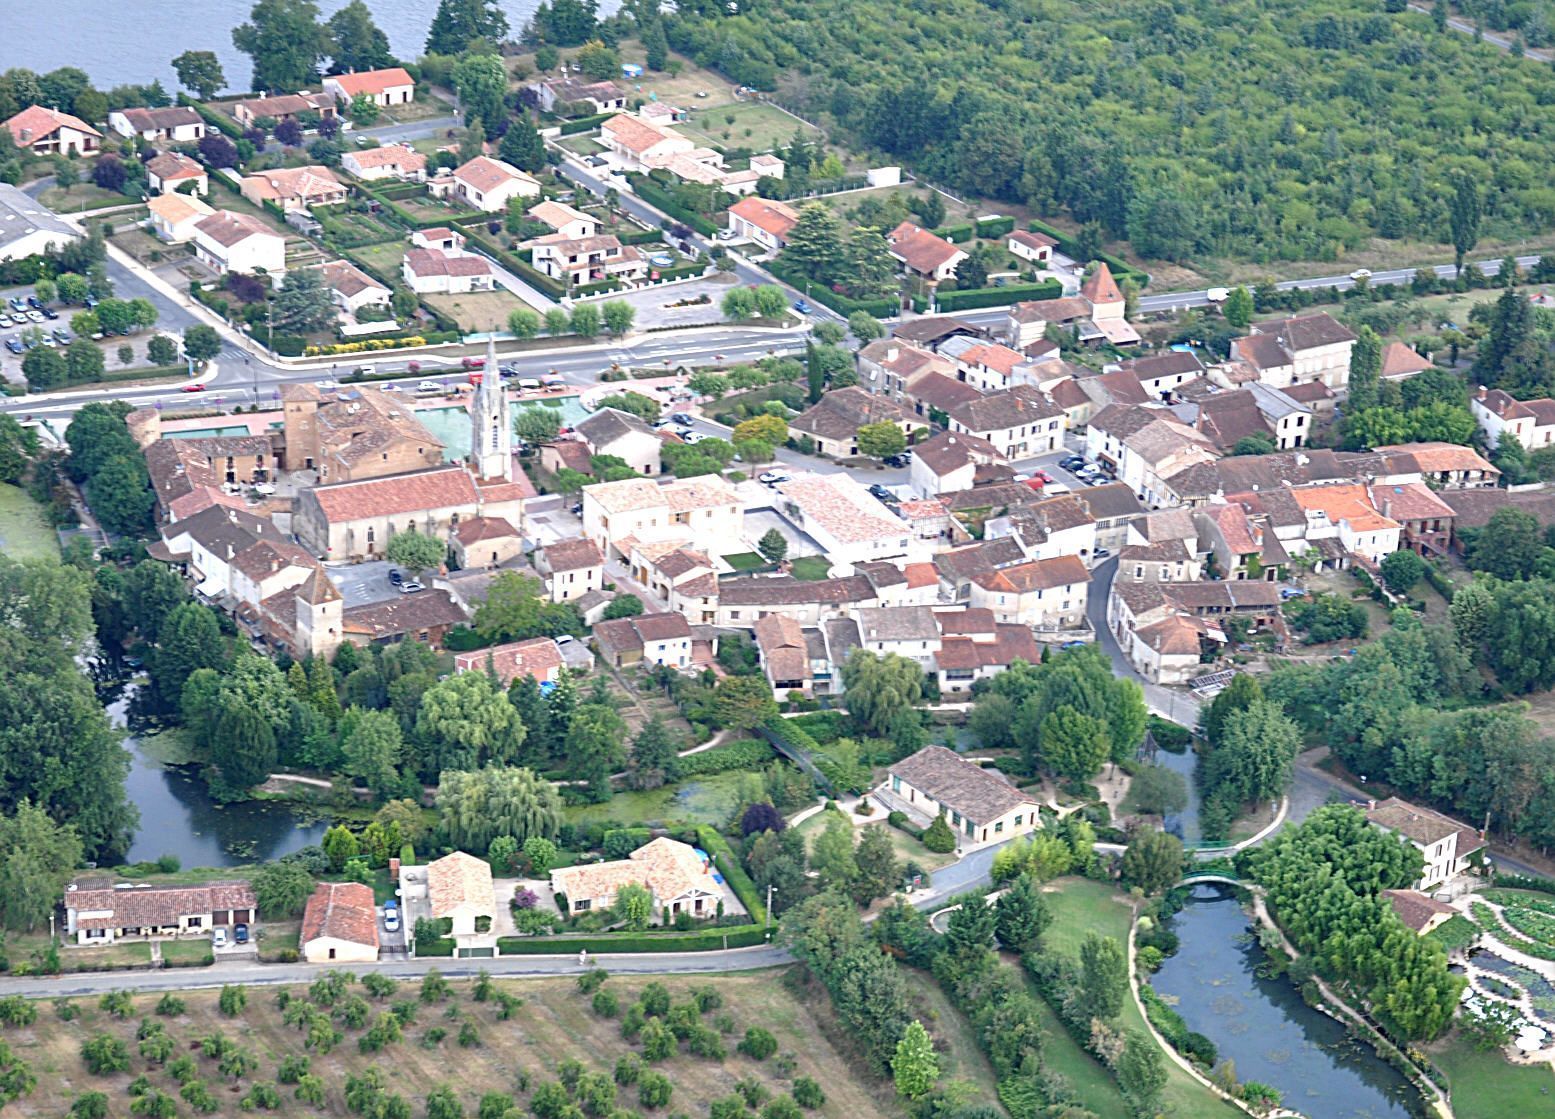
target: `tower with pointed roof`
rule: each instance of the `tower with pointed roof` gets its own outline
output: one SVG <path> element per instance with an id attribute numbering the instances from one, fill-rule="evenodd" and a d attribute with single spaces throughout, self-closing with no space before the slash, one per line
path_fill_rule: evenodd
<path id="1" fill-rule="evenodd" d="M 498 369 L 493 335 L 488 340 L 488 351 L 485 365 L 471 411 L 472 430 L 471 451 L 471 464 L 478 478 L 512 480 L 512 421 L 507 398 Z"/>

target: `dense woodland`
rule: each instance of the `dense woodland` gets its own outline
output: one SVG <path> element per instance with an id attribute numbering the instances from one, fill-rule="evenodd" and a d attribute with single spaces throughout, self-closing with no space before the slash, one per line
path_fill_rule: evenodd
<path id="1" fill-rule="evenodd" d="M 754 0 L 730 16 L 721 2 L 682 3 L 667 29 L 672 46 L 826 124 L 859 146 L 882 153 L 955 190 L 1097 223 L 1147 257 L 1230 256 L 1253 260 L 1330 259 L 1374 236 L 1446 242 L 1458 172 L 1478 185 L 1487 233 L 1530 235 L 1555 221 L 1555 195 L 1540 173 L 1555 146 L 1555 72 L 1443 28 L 1437 16 L 1404 10 L 1402 0 L 1193 0 L 1105 3 L 1088 0 L 855 0 L 844 19 L 826 0 Z"/>

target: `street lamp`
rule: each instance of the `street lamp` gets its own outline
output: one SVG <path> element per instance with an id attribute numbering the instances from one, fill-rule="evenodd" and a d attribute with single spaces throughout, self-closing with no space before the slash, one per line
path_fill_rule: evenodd
<path id="1" fill-rule="evenodd" d="M 770 939 L 770 934 L 772 903 L 773 894 L 775 893 L 775 887 L 769 883 L 767 890 L 766 913 L 765 929 L 767 930 L 765 934 L 768 939 Z"/>

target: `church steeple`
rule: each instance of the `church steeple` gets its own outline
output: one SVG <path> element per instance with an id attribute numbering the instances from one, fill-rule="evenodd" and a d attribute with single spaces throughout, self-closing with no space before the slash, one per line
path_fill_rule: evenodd
<path id="1" fill-rule="evenodd" d="M 488 339 L 488 351 L 482 376 L 471 411 L 472 430 L 471 460 L 477 476 L 484 479 L 512 480 L 512 424 L 508 402 L 498 367 L 493 333 Z"/>

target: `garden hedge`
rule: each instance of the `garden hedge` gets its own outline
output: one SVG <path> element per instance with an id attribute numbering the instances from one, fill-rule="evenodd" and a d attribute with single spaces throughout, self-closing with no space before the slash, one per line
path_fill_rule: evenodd
<path id="1" fill-rule="evenodd" d="M 943 291 L 937 294 L 937 300 L 940 311 L 944 312 L 1005 305 L 1025 301 L 1053 300 L 1062 296 L 1063 290 L 1060 281 L 1051 280 L 1034 284 L 1008 284 L 1004 286 L 965 290 Z"/>
<path id="2" fill-rule="evenodd" d="M 972 240 L 976 234 L 973 223 L 965 223 L 952 226 L 947 226 L 933 231 L 935 235 L 954 243 L 962 243 Z"/>
<path id="3" fill-rule="evenodd" d="M 819 285 L 812 285 L 806 297 L 846 316 L 856 311 L 863 311 L 877 318 L 889 318 L 899 313 L 899 306 L 896 299 L 856 300 Z M 779 279 L 800 290 L 805 290 L 807 280 L 797 269 L 785 264 L 778 258 L 765 263 L 766 270 Z"/>
<path id="4" fill-rule="evenodd" d="M 590 131 L 601 125 L 607 120 L 619 114 L 615 111 L 611 111 L 580 118 L 562 123 L 558 130 L 560 135 L 568 136 Z"/>
<path id="5" fill-rule="evenodd" d="M 540 272 L 513 253 L 509 252 L 483 232 L 471 229 L 467 231 L 469 240 L 507 269 L 519 276 L 523 281 L 555 299 L 563 298 L 567 293 L 564 285 Z"/>
<path id="6" fill-rule="evenodd" d="M 764 924 L 767 918 L 767 911 L 761 895 L 725 839 L 717 830 L 707 825 L 699 825 L 696 831 L 701 846 L 712 858 L 716 867 L 755 923 Z"/>
<path id="7" fill-rule="evenodd" d="M 1016 223 L 1014 217 L 1003 216 L 979 219 L 976 223 L 977 236 L 986 238 L 1001 237 L 1013 231 Z"/>
<path id="8" fill-rule="evenodd" d="M 1058 251 L 1082 263 L 1081 256 L 1073 237 L 1039 220 L 1032 219 L 1027 226 L 1028 231 L 1042 233 L 1056 240 Z M 1141 289 L 1150 282 L 1150 275 L 1131 266 L 1121 259 L 1105 252 L 1098 252 L 1095 258 L 1107 264 L 1115 279 L 1121 282 L 1126 275 L 1132 277 Z"/>
<path id="9" fill-rule="evenodd" d="M 183 106 L 193 108 L 207 124 L 234 140 L 241 139 L 244 131 L 231 119 L 223 114 L 218 113 L 181 91 L 178 96 L 178 103 Z"/>
<path id="10" fill-rule="evenodd" d="M 759 923 L 685 933 L 637 933 L 603 934 L 587 937 L 503 937 L 498 939 L 498 950 L 503 955 L 553 954 L 566 955 L 586 950 L 592 953 L 632 953 L 713 951 L 727 948 L 744 948 L 765 943 L 767 930 Z"/>
<path id="11" fill-rule="evenodd" d="M 678 200 L 659 184 L 645 175 L 635 174 L 628 177 L 635 193 L 644 201 L 662 211 L 671 218 L 688 226 L 704 236 L 716 236 L 719 226 L 705 216 L 682 207 Z"/>
<path id="12" fill-rule="evenodd" d="M 675 759 L 674 770 L 679 778 L 720 773 L 738 769 L 755 769 L 772 760 L 776 752 L 770 742 L 753 739 L 744 739 Z"/>

